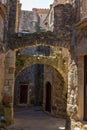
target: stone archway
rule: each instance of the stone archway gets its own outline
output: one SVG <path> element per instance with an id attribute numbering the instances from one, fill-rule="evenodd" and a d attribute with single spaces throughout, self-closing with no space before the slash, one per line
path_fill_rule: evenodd
<path id="1" fill-rule="evenodd" d="M 15 33 L 15 29 L 16 11 L 16 6 L 17 0 L 10 0 L 9 3 L 10 5 L 9 10 L 9 14 L 8 31 L 8 45 L 7 45 L 10 49 L 15 50 L 16 50 L 23 47 L 24 49 L 25 45 L 27 47 L 40 45 L 45 46 L 43 45 L 56 46 L 63 47 L 68 49 L 69 51 L 72 41 L 72 29 L 71 29 L 74 22 L 73 13 L 73 9 L 71 5 L 70 4 L 66 4 L 64 5 L 60 4 L 54 8 L 54 18 L 55 16 L 54 23 L 54 31 L 52 32 L 42 32 L 39 34 L 36 33 L 27 35 L 23 35 L 19 33 Z M 61 76 L 62 74 L 64 78 L 65 76 L 65 80 L 67 80 L 68 71 L 63 73 L 64 69 L 64 67 L 63 65 L 61 69 L 61 62 L 60 63 L 59 67 L 58 64 L 58 62 L 57 63 L 55 58 L 55 60 L 53 59 L 57 64 L 55 65 L 50 64 L 56 68 L 60 73 L 61 71 Z M 9 82 L 7 87 L 5 84 L 5 90 L 9 89 L 9 86 L 12 86 L 11 87 L 9 94 L 7 91 L 7 97 L 11 97 L 11 107 L 13 107 L 12 102 L 13 104 L 13 95 L 12 95 L 14 90 L 13 89 L 13 83 L 10 85 L 11 83 Z M 13 72 L 15 67 L 11 65 L 8 65 L 7 68 L 7 72 L 5 80 L 7 78 L 9 73 L 8 70 L 12 72 L 12 76 L 10 73 L 10 77 L 12 82 L 14 81 L 14 72 Z M 59 61 L 61 61 L 61 60 L 61 57 L 60 59 Z M 71 87 L 71 83 L 70 86 L 68 87 Z M 9 63 L 9 60 L 8 61 Z M 39 60 L 38 61 L 39 63 Z M 64 62 L 63 63 L 64 65 Z M 69 95 L 70 97 L 70 94 Z M 12 111 L 12 108 L 11 109 Z"/>
<path id="2" fill-rule="evenodd" d="M 6 41 L 8 42 L 7 44 L 7 48 L 13 49 L 6 52 L 5 71 L 4 92 L 3 101 L 5 112 L 5 114 L 10 124 L 13 119 L 13 103 L 14 81 L 15 61 L 15 51 L 13 50 L 23 47 L 28 46 L 47 45 L 58 46 L 66 48 L 70 51 L 71 55 L 70 59 L 69 57 L 68 67 L 68 71 L 63 73 L 62 69 L 59 66 L 55 65 L 53 66 L 60 72 L 63 77 L 67 77 L 66 74 L 68 75 L 68 78 L 64 78 L 67 80 L 68 92 L 67 109 L 68 115 L 72 118 L 76 120 L 83 120 L 84 114 L 84 98 L 83 100 L 84 92 L 84 56 L 82 56 L 87 54 L 87 34 L 86 30 L 80 30 L 77 33 L 77 30 L 73 32 L 73 25 L 75 21 L 74 21 L 72 17 L 74 16 L 73 14 L 73 10 L 72 6 L 68 4 L 64 5 L 59 5 L 55 7 L 54 13 L 55 17 L 54 22 L 54 32 L 43 32 L 39 34 L 36 33 L 27 35 L 23 35 L 19 33 L 15 33 L 15 29 L 16 9 L 16 0 L 9 0 L 10 8 L 9 6 L 8 33 L 8 37 Z M 41 61 L 36 57 L 34 58 L 38 59 L 38 63 Z M 79 34 L 80 31 L 83 34 Z M 51 58 L 50 61 L 52 61 Z M 52 66 L 54 65 L 52 64 L 51 64 Z M 79 78 L 79 82 L 78 80 Z"/>
<path id="3" fill-rule="evenodd" d="M 15 64 L 15 52 L 11 50 L 9 50 L 7 54 L 7 58 L 6 69 L 7 73 L 5 79 L 6 79 L 5 81 L 6 83 L 4 84 L 8 83 L 7 85 L 9 86 L 5 86 L 4 96 L 4 100 L 7 96 L 7 99 L 9 100 L 5 101 L 5 104 L 9 103 L 9 110 L 7 107 L 5 108 L 7 112 L 6 111 L 6 116 L 8 116 L 8 118 L 10 117 L 9 121 L 8 119 L 9 122 L 13 120 L 13 101 L 14 93 L 13 95 L 14 91 L 14 80 Z M 19 73 L 24 67 L 32 66 L 30 65 L 37 64 L 43 64 L 50 65 L 58 71 L 62 76 L 65 82 L 67 83 L 68 77 L 68 59 L 66 57 L 62 57 L 61 53 L 59 54 L 57 54 L 59 55 L 55 57 L 39 56 L 40 57 L 36 56 L 28 56 L 26 59 L 26 63 L 21 70 L 18 70 Z M 9 115 L 7 114 L 8 110 L 11 115 Z M 10 86 L 10 91 L 8 91 L 9 89 Z M 9 82 L 10 81 L 12 82 Z"/>
<path id="4" fill-rule="evenodd" d="M 46 64 L 44 64 L 43 83 L 43 85 L 42 90 L 40 89 L 42 88 L 37 88 L 40 95 L 41 95 L 40 99 L 42 98 L 41 106 L 43 106 L 43 110 L 46 111 L 48 111 L 48 109 L 46 109 L 46 106 L 50 106 L 48 105 L 51 104 L 50 108 L 50 112 L 53 116 L 60 117 L 66 117 L 66 112 L 67 96 L 66 98 L 67 90 L 67 82 L 58 71 L 58 70 L 51 66 Z M 34 107 L 34 104 L 31 103 L 35 103 L 36 99 L 36 98 L 34 99 L 35 96 L 37 91 L 34 91 L 37 86 L 34 84 L 33 84 L 31 80 L 29 82 L 28 77 L 26 80 L 27 74 L 27 73 L 30 74 L 31 77 L 30 71 L 31 69 L 28 71 L 28 68 L 21 71 L 24 73 L 19 73 L 19 75 L 17 77 L 18 80 L 15 81 L 17 81 L 15 85 L 15 88 L 16 92 L 15 90 L 16 102 L 18 99 L 18 105 L 20 105 L 19 100 L 19 93 L 18 95 L 19 91 L 20 83 L 23 85 L 24 84 L 28 85 L 28 89 L 29 95 L 27 95 L 27 97 L 28 101 L 26 105 L 28 106 L 32 106 L 33 105 Z M 51 96 L 50 94 L 48 95 L 52 97 L 48 97 L 50 98 L 50 102 L 46 102 L 46 98 L 48 93 L 46 95 L 46 90 L 48 90 L 46 86 L 50 87 L 49 86 L 49 82 L 51 85 Z M 29 91 L 31 88 L 31 92 L 29 92 Z M 33 66 L 35 65 L 31 66 L 31 67 L 35 67 Z M 26 74 L 26 70 L 27 72 Z M 48 86 L 47 84 L 48 82 Z M 39 90 L 41 90 L 40 92 Z M 40 94 L 41 93 L 42 92 L 42 94 Z M 23 76 L 24 75 L 26 76 Z M 34 102 L 31 102 L 32 101 Z"/>

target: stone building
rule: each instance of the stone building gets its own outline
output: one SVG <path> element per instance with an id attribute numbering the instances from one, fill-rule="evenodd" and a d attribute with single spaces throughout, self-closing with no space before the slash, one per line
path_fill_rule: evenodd
<path id="1" fill-rule="evenodd" d="M 40 23 L 39 22 L 38 14 L 36 12 L 30 11 L 26 11 L 22 10 L 21 13 L 20 21 L 19 32 L 26 32 L 24 33 L 29 32 L 31 32 L 32 33 L 36 31 L 35 28 L 36 23 Z"/>
<path id="2" fill-rule="evenodd" d="M 10 1 L 6 0 L 0 0 L 0 116 L 6 114 L 5 110 L 3 106 L 5 101 L 4 99 L 6 98 L 6 95 L 4 86 L 8 86 L 8 84 L 11 85 L 12 83 L 12 79 L 9 77 L 10 78 L 8 82 L 8 76 L 7 78 L 5 74 L 8 73 L 6 69 L 5 70 L 6 66 L 8 66 L 7 59 L 7 57 L 9 50 L 8 46 L 7 48 L 8 44 L 8 37 L 9 37 L 8 35 L 10 31 L 10 29 L 13 29 L 8 27 L 11 25 L 9 19 L 9 15 L 10 11 L 9 13 L 10 7 Z M 18 16 L 16 16 L 16 25 L 15 23 L 16 27 L 14 25 L 14 29 L 11 31 L 15 30 L 17 33 L 18 29 Z M 18 6 L 19 5 L 20 5 L 19 3 L 21 2 L 17 1 L 17 3 L 15 3 L 17 11 L 18 9 L 19 11 Z M 12 71 L 12 68 L 11 71 L 9 70 L 8 69 L 9 73 Z M 17 12 L 18 14 L 18 11 Z"/>
<path id="3" fill-rule="evenodd" d="M 39 24 L 41 31 L 45 31 L 46 29 L 46 25 L 45 27 L 44 21 L 49 11 L 49 9 L 45 9 L 33 8 L 32 10 L 36 12 L 37 12 L 37 13 L 39 17 Z"/>
<path id="4" fill-rule="evenodd" d="M 42 30 L 45 30 L 46 27 L 45 26 L 44 22 L 43 22 L 46 17 L 49 10 L 50 9 L 43 9 L 33 8 L 32 11 L 28 11 L 22 10 L 21 13 L 20 21 L 19 32 L 25 32 L 23 31 L 27 32 L 31 32 L 31 33 Z"/>
<path id="5" fill-rule="evenodd" d="M 42 103 L 42 96 L 40 93 L 38 96 L 39 91 L 43 92 L 42 91 L 42 81 L 43 69 L 43 65 L 36 65 L 38 64 L 35 65 L 30 67 L 30 66 L 25 69 L 20 73 L 18 74 L 16 78 L 15 85 L 14 99 L 15 105 L 29 105 L 27 106 L 34 105 L 41 105 Z M 21 13 L 19 29 L 20 34 L 21 33 L 25 33 L 25 34 L 27 33 L 40 32 L 41 28 L 44 28 L 45 31 L 45 28 L 41 25 L 44 25 L 40 23 L 44 22 L 40 19 L 42 18 L 44 19 L 46 15 L 48 10 L 46 9 L 34 9 L 31 11 L 26 11 L 22 10 Z M 35 55 L 45 55 L 46 53 L 46 55 L 50 52 L 46 52 L 46 47 L 44 47 L 38 46 L 40 47 L 36 47 L 26 48 L 22 50 L 21 51 L 22 54 L 25 55 L 29 56 L 30 54 L 30 56 Z M 22 94 L 21 86 L 25 85 L 26 83 L 27 89 L 29 92 L 31 88 L 32 94 L 31 96 L 30 93 L 26 93 L 26 102 L 23 103 L 23 100 L 21 103 L 20 98 L 22 97 L 24 97 L 20 95 L 20 90 Z M 40 18 L 39 14 L 43 14 L 44 15 Z M 31 86 L 32 83 L 32 88 Z M 39 77 L 39 81 L 38 79 Z"/>
<path id="6" fill-rule="evenodd" d="M 8 29 L 8 34 L 7 41 L 5 41 L 7 45 L 7 50 L 5 58 L 5 63 L 6 65 L 4 67 L 4 61 L 0 62 L 0 66 L 3 67 L 3 73 L 0 68 L 0 73 L 2 73 L 2 78 L 3 80 L 0 79 L 2 86 L 0 86 L 1 91 L 0 92 L 1 98 L 3 98 L 3 103 L 2 101 L 4 109 L 4 113 L 7 118 L 8 118 L 8 122 L 11 123 L 13 119 L 13 102 L 14 94 L 13 96 L 14 88 L 14 83 L 15 61 L 15 52 L 21 48 L 25 48 L 27 47 L 43 45 L 46 46 L 52 46 L 60 48 L 64 48 L 62 49 L 65 50 L 65 54 L 63 50 L 62 53 L 62 59 L 59 50 L 58 55 L 51 57 L 52 56 L 46 57 L 36 56 L 29 57 L 27 58 L 31 58 L 26 60 L 27 65 L 25 67 L 36 63 L 41 64 L 45 64 L 50 65 L 55 68 L 58 72 L 52 72 L 52 68 L 47 66 L 44 81 L 44 86 L 43 96 L 44 94 L 43 103 L 43 108 L 48 111 L 57 115 L 63 116 L 64 112 L 66 111 L 67 116 L 66 125 L 66 130 L 83 130 L 87 129 L 87 122 L 86 124 L 87 116 L 87 108 L 86 110 L 87 98 L 86 100 L 87 94 L 86 92 L 87 86 L 87 52 L 87 0 L 77 0 L 67 1 L 63 3 L 58 3 L 58 4 L 54 6 L 54 27 L 53 32 L 47 31 L 49 32 L 34 33 L 26 35 L 24 34 L 15 33 L 16 10 L 17 1 L 15 0 L 10 0 L 9 2 Z M 61 91 L 65 88 L 67 88 L 67 102 L 65 99 L 63 91 Z M 60 106 L 65 103 L 66 103 L 66 110 Z M 4 59 L 1 53 L 0 55 L 1 59 Z M 52 79 L 52 75 L 49 75 L 49 73 L 52 73 L 54 79 Z M 61 100 L 57 93 L 61 94 Z M 0 17 L 2 22 L 3 25 L 3 19 L 4 18 Z M 1 52 L 2 52 L 3 48 L 2 46 L 1 48 Z M 47 99 L 51 99 L 49 103 Z M 46 99 L 47 95 L 49 95 L 50 96 Z M 69 54 L 65 56 L 66 52 Z M 49 105 L 51 107 L 48 107 L 48 103 Z"/>

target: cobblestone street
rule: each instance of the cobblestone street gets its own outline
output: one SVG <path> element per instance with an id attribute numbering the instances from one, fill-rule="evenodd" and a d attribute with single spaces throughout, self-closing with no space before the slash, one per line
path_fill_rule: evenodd
<path id="1" fill-rule="evenodd" d="M 14 124 L 8 127 L 9 130 L 65 130 L 65 121 L 66 120 L 57 118 L 50 116 L 50 115 L 43 112 L 41 108 L 42 107 L 36 107 L 29 109 L 30 108 L 26 108 L 24 109 L 25 108 L 17 109 L 15 111 L 15 115 Z"/>

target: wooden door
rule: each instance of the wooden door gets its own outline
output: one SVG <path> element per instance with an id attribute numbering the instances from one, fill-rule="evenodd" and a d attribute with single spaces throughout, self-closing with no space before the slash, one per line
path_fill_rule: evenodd
<path id="1" fill-rule="evenodd" d="M 48 82 L 46 85 L 46 111 L 51 112 L 51 84 Z"/>
<path id="2" fill-rule="evenodd" d="M 85 56 L 84 57 L 84 120 L 87 120 L 87 55 Z"/>
<path id="3" fill-rule="evenodd" d="M 20 88 L 20 104 L 27 104 L 27 100 L 28 92 L 28 85 L 21 85 Z"/>

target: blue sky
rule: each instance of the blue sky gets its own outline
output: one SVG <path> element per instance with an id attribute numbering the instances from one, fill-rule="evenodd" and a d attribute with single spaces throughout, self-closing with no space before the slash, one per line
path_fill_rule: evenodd
<path id="1" fill-rule="evenodd" d="M 32 10 L 32 8 L 49 8 L 50 4 L 52 4 L 54 0 L 20 0 L 22 4 L 22 9 L 25 10 Z"/>

